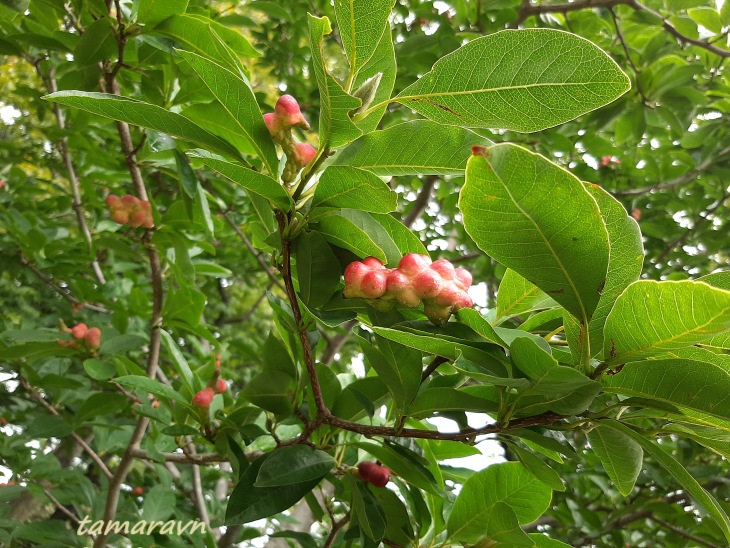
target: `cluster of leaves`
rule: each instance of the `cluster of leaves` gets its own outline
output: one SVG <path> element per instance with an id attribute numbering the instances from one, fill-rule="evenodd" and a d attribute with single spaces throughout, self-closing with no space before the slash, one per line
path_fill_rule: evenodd
<path id="1" fill-rule="evenodd" d="M 0 5 L 0 54 L 5 55 L 4 98 L 23 114 L 4 134 L 0 229 L 4 315 L 0 319 L 0 402 L 7 435 L 0 443 L 0 457 L 16 483 L 0 488 L 0 544 L 84 545 L 89 539 L 75 534 L 78 520 L 200 520 L 210 526 L 206 534 L 129 536 L 135 545 L 229 545 L 265 535 L 306 546 L 436 545 L 547 546 L 657 542 L 667 546 L 724 545 L 730 541 L 727 494 L 730 370 L 730 271 L 711 272 L 728 263 L 726 207 L 728 79 L 722 71 L 730 14 L 690 0 L 659 7 L 620 0 L 599 10 L 521 3 L 451 2 L 442 14 L 429 2 L 251 2 L 239 7 L 193 0 L 121 2 L 29 0 Z M 380 311 L 357 299 L 343 299 L 342 271 L 353 261 L 372 256 L 393 268 L 405 254 L 443 250 L 453 260 L 472 260 L 475 281 L 488 289 L 486 307 L 462 309 L 444 326 L 433 326 L 419 309 Z M 317 132 L 296 135 L 302 142 L 318 137 L 316 159 L 291 181 L 263 119 L 281 89 L 296 96 Z M 104 202 L 109 194 L 129 194 L 151 204 L 153 227 L 134 228 L 113 223 Z M 58 343 L 58 320 L 102 327 L 102 345 L 93 355 Z M 452 465 L 450 459 L 480 454 L 474 443 L 489 435 L 501 442 L 508 460 L 477 471 Z M 191 401 L 216 373 L 218 355 L 232 390 L 215 396 L 204 418 Z M 375 459 L 394 473 L 386 490 L 362 481 L 354 466 Z M 451 418 L 460 430 L 444 434 L 428 419 Z M 487 427 L 470 427 L 467 412 L 489 415 Z M 96 529 L 95 546 L 125 541 Z M 313 515 L 304 528 L 291 523 L 303 506 Z M 362 354 L 365 374 L 356 374 L 353 356 Z M 265 518 L 267 526 L 243 527 Z"/>

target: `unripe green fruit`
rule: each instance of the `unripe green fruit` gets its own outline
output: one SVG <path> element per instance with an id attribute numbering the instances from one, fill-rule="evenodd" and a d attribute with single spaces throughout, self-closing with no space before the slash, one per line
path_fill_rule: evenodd
<path id="1" fill-rule="evenodd" d="M 425 314 L 431 322 L 437 325 L 442 325 L 447 323 L 451 315 L 452 309 L 450 306 L 444 306 L 431 302 L 425 304 L 424 309 Z"/>

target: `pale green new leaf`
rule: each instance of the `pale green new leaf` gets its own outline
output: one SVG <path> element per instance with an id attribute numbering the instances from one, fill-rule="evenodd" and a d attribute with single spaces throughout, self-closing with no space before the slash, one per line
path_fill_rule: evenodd
<path id="1" fill-rule="evenodd" d="M 204 148 L 237 158 L 241 156 L 232 145 L 205 130 L 193 122 L 181 115 L 168 111 L 161 107 L 130 98 L 104 93 L 73 91 L 60 91 L 43 97 L 44 99 L 87 111 L 93 114 L 107 118 L 124 122 L 163 133 L 195 144 Z"/>
<path id="2" fill-rule="evenodd" d="M 386 102 L 391 96 L 395 84 L 397 69 L 391 29 L 386 28 L 374 53 L 368 62 L 359 72 L 354 82 L 352 94 L 356 93 L 364 83 L 372 78 L 380 78 L 379 82 L 371 101 L 367 106 L 363 105 L 354 113 L 363 112 L 371 105 L 382 105 L 372 110 L 361 119 L 357 116 L 353 116 L 355 124 L 364 134 L 370 133 L 376 129 L 387 108 Z"/>
<path id="3" fill-rule="evenodd" d="M 373 0 L 366 2 L 354 0 L 335 0 L 334 5 L 336 17 L 343 46 L 349 62 L 351 74 L 357 74 L 362 67 L 370 60 L 377 48 L 384 33 L 389 31 L 388 19 L 395 0 Z"/>
<path id="4" fill-rule="evenodd" d="M 537 519 L 549 506 L 552 494 L 551 489 L 539 480 L 520 463 L 516 462 L 494 464 L 472 476 L 465 483 L 455 502 L 447 523 L 448 538 L 471 543 L 476 542 L 485 532 L 490 520 L 490 515 L 497 503 L 505 503 L 515 514 L 519 524 L 524 525 Z"/>
<path id="5" fill-rule="evenodd" d="M 185 13 L 189 0 L 139 0 L 137 11 L 137 22 L 152 26 L 173 15 Z"/>
<path id="6" fill-rule="evenodd" d="M 524 132 L 534 132 L 566 122 L 611 102 L 630 89 L 630 81 L 617 64 L 598 47 L 586 39 L 566 32 L 550 29 L 525 29 L 503 31 L 473 40 L 435 63 L 432 70 L 404 90 L 394 99 L 436 122 L 465 127 L 500 128 Z"/>
<path id="7" fill-rule="evenodd" d="M 345 166 L 330 166 L 322 174 L 315 190 L 312 207 L 322 206 L 348 208 L 377 213 L 389 213 L 397 208 L 397 194 L 384 182 L 377 175 L 361 169 Z"/>
<path id="8" fill-rule="evenodd" d="M 687 347 L 730 329 L 730 292 L 699 281 L 660 281 L 642 280 L 632 284 L 619 296 L 607 318 L 605 329 L 604 355 L 612 365 L 634 361 Z"/>
<path id="9" fill-rule="evenodd" d="M 253 92 L 249 86 L 243 79 L 226 68 L 195 53 L 179 50 L 178 52 L 195 71 L 248 138 L 260 158 L 272 176 L 278 176 L 278 158 L 275 147 L 265 123 Z"/>
<path id="10" fill-rule="evenodd" d="M 459 201 L 466 231 L 481 249 L 505 266 L 514 270 L 547 293 L 583 323 L 587 323 L 599 300 L 607 272 L 609 253 L 608 234 L 596 202 L 576 177 L 541 156 L 513 144 L 505 143 L 488 148 L 487 157 L 475 155 L 468 161 L 465 181 Z"/>
<path id="11" fill-rule="evenodd" d="M 312 62 L 319 91 L 321 104 L 319 129 L 321 145 L 333 148 L 339 147 L 359 137 L 362 133 L 349 117 L 349 113 L 361 105 L 361 101 L 347 94 L 340 84 L 328 73 L 326 66 L 322 49 L 322 43 L 324 36 L 332 32 L 330 22 L 326 17 L 318 18 L 308 14 L 310 41 L 312 53 Z"/>
<path id="12" fill-rule="evenodd" d="M 361 137 L 352 143 L 335 158 L 334 164 L 358 167 L 380 175 L 460 175 L 464 173 L 472 145 L 490 145 L 490 141 L 467 129 L 443 125 L 427 120 L 415 120 L 395 125 L 383 130 L 372 132 Z"/>
<path id="13" fill-rule="evenodd" d="M 202 163 L 243 187 L 247 192 L 255 194 L 267 199 L 275 206 L 287 210 L 291 204 L 291 199 L 287 191 L 274 179 L 245 167 L 216 158 L 204 151 L 198 150 L 190 153 L 191 157 L 199 159 Z"/>
<path id="14" fill-rule="evenodd" d="M 628 215 L 622 204 L 603 189 L 593 184 L 586 184 L 586 188 L 597 202 L 608 232 L 610 247 L 608 270 L 605 283 L 597 306 L 589 324 L 589 336 L 591 355 L 600 354 L 603 348 L 603 332 L 606 319 L 618 296 L 632 283 L 639 279 L 642 269 L 644 253 L 640 229 L 635 219 Z"/>
<path id="15" fill-rule="evenodd" d="M 497 323 L 510 317 L 533 311 L 559 306 L 556 302 L 537 287 L 512 269 L 507 269 L 500 283 L 497 294 L 497 314 L 496 319 Z"/>
<path id="16" fill-rule="evenodd" d="M 631 438 L 641 446 L 645 452 L 655 459 L 680 485 L 693 499 L 702 510 L 713 518 L 714 522 L 719 526 L 728 542 L 730 543 L 730 519 L 723 508 L 714 497 L 703 488 L 692 475 L 676 460 L 668 453 L 654 442 L 621 423 L 614 421 L 602 421 L 603 425 L 622 433 Z"/>
<path id="17" fill-rule="evenodd" d="M 642 467 L 643 453 L 641 446 L 631 438 L 616 430 L 605 427 L 602 422 L 588 432 L 587 436 L 593 450 L 600 460 L 609 477 L 622 495 L 627 496 L 631 493 Z"/>
<path id="18" fill-rule="evenodd" d="M 721 364 L 678 358 L 680 359 L 658 359 L 626 364 L 619 373 L 602 378 L 606 391 L 648 399 L 714 416 L 723 419 L 730 420 L 730 369 Z"/>

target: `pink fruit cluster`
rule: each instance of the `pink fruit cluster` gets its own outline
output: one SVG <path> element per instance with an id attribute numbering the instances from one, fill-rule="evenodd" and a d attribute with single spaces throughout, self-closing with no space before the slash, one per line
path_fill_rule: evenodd
<path id="1" fill-rule="evenodd" d="M 142 226 L 146 228 L 152 228 L 154 225 L 150 202 L 141 200 L 133 196 L 128 194 L 122 197 L 112 194 L 106 198 L 106 203 L 110 210 L 112 220 L 119 224 L 128 224 L 130 227 L 135 228 Z"/>
<path id="2" fill-rule="evenodd" d="M 209 381 L 207 386 L 195 394 L 192 401 L 193 405 L 202 409 L 208 409 L 216 393 L 217 394 L 223 394 L 228 388 L 227 383 L 220 375 L 221 356 L 216 354 L 215 372 Z"/>
<path id="3" fill-rule="evenodd" d="M 446 258 L 432 262 L 428 256 L 412 253 L 404 256 L 396 269 L 387 269 L 380 260 L 373 257 L 351 263 L 345 270 L 344 275 L 345 283 L 344 296 L 348 298 L 361 298 L 373 300 L 373 307 L 384 310 L 391 309 L 396 302 L 403 306 L 410 308 L 418 307 L 423 301 L 425 314 L 431 322 L 440 325 L 447 322 L 452 312 L 473 306 L 473 302 L 467 292 L 472 283 L 472 274 L 462 267 L 455 268 Z"/>
<path id="4" fill-rule="evenodd" d="M 98 327 L 89 328 L 85 323 L 80 323 L 70 329 L 64 326 L 61 328 L 61 332 L 65 332 L 70 333 L 74 340 L 58 340 L 58 345 L 79 349 L 83 343 L 87 349 L 91 351 L 94 351 L 100 348 L 101 332 Z"/>
<path id="5" fill-rule="evenodd" d="M 264 114 L 263 119 L 274 141 L 284 147 L 286 152 L 292 156 L 299 168 L 303 167 L 313 160 L 317 152 L 313 146 L 307 143 L 294 143 L 291 136 L 291 128 L 296 127 L 307 130 L 311 127 L 301 112 L 299 104 L 292 95 L 283 95 L 278 100 L 275 106 L 275 112 Z"/>
<path id="6" fill-rule="evenodd" d="M 390 477 L 392 473 L 390 469 L 374 462 L 364 461 L 358 464 L 358 473 L 363 480 L 379 488 L 385 487 L 389 481 Z"/>

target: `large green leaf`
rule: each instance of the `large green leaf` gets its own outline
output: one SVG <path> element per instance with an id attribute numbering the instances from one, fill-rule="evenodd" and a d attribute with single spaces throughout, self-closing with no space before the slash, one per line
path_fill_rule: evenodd
<path id="1" fill-rule="evenodd" d="M 416 120 L 395 125 L 383 130 L 372 132 L 357 139 L 341 152 L 334 160 L 335 165 L 348 165 L 365 169 L 379 175 L 450 175 L 463 173 L 470 155 L 471 145 L 490 145 L 490 141 L 467 129 L 447 126 L 427 120 Z"/>
<path id="2" fill-rule="evenodd" d="M 295 379 L 283 371 L 273 370 L 267 370 L 261 372 L 254 376 L 243 391 L 242 396 L 251 403 L 273 413 L 281 415 L 289 415 L 292 411 L 292 400 L 294 396 L 295 388 Z"/>
<path id="3" fill-rule="evenodd" d="M 500 283 L 497 294 L 497 313 L 496 320 L 498 321 L 529 312 L 558 306 L 556 302 L 537 287 L 513 270 L 507 269 Z"/>
<path id="4" fill-rule="evenodd" d="M 202 163 L 244 188 L 249 193 L 253 193 L 269 200 L 274 206 L 287 210 L 292 204 L 291 198 L 286 190 L 274 179 L 245 167 L 215 157 L 200 150 L 189 153 L 191 157 L 199 159 Z"/>
<path id="5" fill-rule="evenodd" d="M 382 539 L 385 532 L 387 516 L 379 502 L 368 487 L 364 482 L 353 479 L 351 483 L 352 503 L 352 510 L 355 515 L 357 523 L 370 538 L 378 542 Z"/>
<path id="6" fill-rule="evenodd" d="M 335 291 L 340 281 L 340 266 L 339 262 L 324 238 L 321 234 L 313 232 L 300 235 L 295 241 L 295 254 L 297 274 L 299 285 L 299 295 L 306 305 L 311 308 L 317 308 L 325 304 Z"/>
<path id="7" fill-rule="evenodd" d="M 185 13 L 189 0 L 139 0 L 137 11 L 137 22 L 152 26 L 173 15 Z"/>
<path id="8" fill-rule="evenodd" d="M 428 255 L 428 251 L 417 235 L 413 233 L 410 229 L 391 215 L 387 214 L 371 214 L 371 217 L 379 223 L 396 245 L 401 255 L 405 255 L 409 253 L 414 253 Z"/>
<path id="9" fill-rule="evenodd" d="M 222 139 L 210 133 L 183 116 L 166 110 L 158 106 L 134 99 L 110 94 L 78 91 L 60 91 L 43 97 L 44 99 L 87 111 L 103 117 L 124 122 L 170 135 L 195 144 L 204 148 L 237 158 L 240 156 L 237 150 L 231 145 Z"/>
<path id="10" fill-rule="evenodd" d="M 395 84 L 397 69 L 391 29 L 386 28 L 375 51 L 369 61 L 359 72 L 352 87 L 352 93 L 363 99 L 363 105 L 355 111 L 353 118 L 357 127 L 365 134 L 375 130 L 387 109 L 385 102 L 390 98 Z M 370 111 L 360 119 L 357 115 L 358 112 L 363 112 L 372 104 L 379 104 L 383 105 Z M 372 95 L 372 87 L 377 81 L 377 88 Z"/>
<path id="11" fill-rule="evenodd" d="M 268 454 L 259 458 L 248 467 L 230 495 L 226 512 L 225 521 L 228 525 L 248 523 L 259 519 L 266 518 L 288 509 L 316 486 L 324 475 L 299 483 L 270 487 L 256 487 L 255 483 L 259 473 L 268 458 L 272 458 L 272 454 Z"/>
<path id="12" fill-rule="evenodd" d="M 350 111 L 360 106 L 361 101 L 349 95 L 327 70 L 322 48 L 324 36 L 332 32 L 331 26 L 327 17 L 318 18 L 308 14 L 310 41 L 312 53 L 312 62 L 319 91 L 321 104 L 319 129 L 321 145 L 337 148 L 355 139 L 361 135 L 361 131 L 352 121 L 349 116 Z"/>
<path id="13" fill-rule="evenodd" d="M 494 507 L 499 503 L 506 504 L 516 515 L 518 523 L 522 525 L 535 521 L 549 506 L 552 494 L 551 489 L 539 480 L 520 463 L 516 462 L 494 464 L 482 471 L 475 474 L 465 482 L 455 502 L 447 523 L 449 538 L 471 543 L 475 542 L 484 534 Z"/>
<path id="14" fill-rule="evenodd" d="M 683 466 L 661 447 L 651 440 L 638 433 L 624 424 L 614 421 L 602 421 L 603 425 L 623 434 L 632 439 L 642 447 L 644 451 L 657 461 L 679 484 L 693 499 L 702 510 L 710 516 L 721 529 L 726 539 L 730 544 L 730 519 L 723 508 L 714 497 L 703 488 L 692 475 Z"/>
<path id="15" fill-rule="evenodd" d="M 642 280 L 632 284 L 620 295 L 608 316 L 605 328 L 604 355 L 610 364 L 626 363 L 680 349 L 709 338 L 730 328 L 730 292 L 698 281 L 658 281 Z"/>
<path id="16" fill-rule="evenodd" d="M 414 418 L 424 418 L 438 413 L 458 411 L 464 412 L 495 413 L 498 409 L 497 403 L 454 388 L 442 387 L 424 389 L 415 397 L 408 408 L 408 414 Z"/>
<path id="17" fill-rule="evenodd" d="M 627 496 L 631 493 L 642 467 L 643 453 L 641 446 L 630 437 L 619 431 L 607 427 L 600 423 L 586 434 L 591 447 L 600 460 L 607 474 L 622 495 Z"/>
<path id="18" fill-rule="evenodd" d="M 389 188 L 387 184 L 374 174 L 364 170 L 346 166 L 331 166 L 323 172 L 317 185 L 314 196 L 312 206 L 351 208 L 376 213 L 389 213 L 397 209 L 397 194 Z"/>
<path id="19" fill-rule="evenodd" d="M 343 46 L 349 62 L 351 75 L 357 74 L 360 69 L 368 62 L 375 52 L 381 40 L 383 34 L 389 30 L 388 19 L 395 0 L 374 0 L 367 2 L 362 2 L 354 0 L 335 0 L 334 5 L 336 17 Z"/>
<path id="20" fill-rule="evenodd" d="M 327 453 L 313 448 L 307 445 L 292 445 L 278 448 L 269 455 L 262 465 L 253 485 L 258 488 L 268 488 L 294 484 L 321 479 L 336 465 L 335 459 Z"/>
<path id="21" fill-rule="evenodd" d="M 685 359 L 658 359 L 626 364 L 619 373 L 604 377 L 603 382 L 607 391 L 654 400 L 708 414 L 723 419 L 730 419 L 730 369 L 717 364 Z"/>
<path id="22" fill-rule="evenodd" d="M 632 283 L 639 279 L 642 269 L 644 253 L 640 229 L 635 219 L 627 214 L 622 204 L 601 188 L 593 184 L 587 184 L 586 188 L 597 202 L 608 231 L 610 247 L 608 271 L 606 277 L 606 282 L 601 293 L 600 299 L 589 324 L 589 335 L 591 354 L 595 355 L 601 353 L 603 348 L 603 332 L 606 319 L 618 296 Z"/>
<path id="23" fill-rule="evenodd" d="M 385 264 L 396 265 L 402 256 L 397 246 L 386 230 L 371 216 L 366 212 L 354 209 L 345 209 L 335 214 L 331 214 L 320 219 L 316 228 L 330 243 L 351 251 L 361 258 L 372 256 L 377 258 Z"/>
<path id="24" fill-rule="evenodd" d="M 473 40 L 435 63 L 433 69 L 399 94 L 395 100 L 440 123 L 465 127 L 500 128 L 524 132 L 534 132 L 566 122 L 611 102 L 630 89 L 630 81 L 614 61 L 590 41 L 570 33 L 549 29 L 505 30 Z"/>
<path id="25" fill-rule="evenodd" d="M 477 154 L 468 161 L 465 184 L 462 189 L 459 202 L 466 230 L 479 247 L 503 265 L 513 269 L 552 297 L 585 325 L 598 303 L 607 272 L 609 253 L 608 233 L 595 200 L 588 193 L 580 180 L 543 157 L 518 146 L 506 143 L 490 147 L 486 157 Z"/>
<path id="26" fill-rule="evenodd" d="M 278 156 L 253 92 L 247 83 L 239 76 L 222 66 L 195 53 L 179 50 L 179 54 L 183 57 L 203 81 L 248 138 L 262 161 L 272 176 L 278 176 Z"/>

